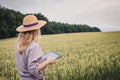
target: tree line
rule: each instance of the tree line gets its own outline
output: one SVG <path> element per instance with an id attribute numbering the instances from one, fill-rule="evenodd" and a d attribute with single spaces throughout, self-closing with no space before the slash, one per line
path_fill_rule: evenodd
<path id="1" fill-rule="evenodd" d="M 75 24 L 62 23 L 60 22 L 50 21 L 46 18 L 48 17 L 46 17 L 40 13 L 36 13 L 34 14 L 39 20 L 43 20 L 47 21 L 47 23 L 44 28 L 43 26 L 41 29 L 42 34 L 54 34 L 67 33 L 82 32 L 100 32 L 101 30 L 99 28 L 95 27 L 91 27 L 87 25 Z M 18 11 L 17 11 L 10 9 L 0 6 L 0 39 L 5 38 L 13 37 L 17 36 L 15 35 L 19 33 L 16 32 L 16 27 L 17 27 L 22 24 L 22 21 L 25 15 L 26 15 L 28 14 L 23 14 Z"/>

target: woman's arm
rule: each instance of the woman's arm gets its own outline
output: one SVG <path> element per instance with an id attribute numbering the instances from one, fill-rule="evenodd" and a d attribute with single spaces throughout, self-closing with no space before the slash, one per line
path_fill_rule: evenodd
<path id="1" fill-rule="evenodd" d="M 42 54 L 40 48 L 38 44 L 34 44 L 33 47 L 28 50 L 28 72 L 32 75 L 39 79 L 41 79 L 41 77 L 40 73 L 44 67 L 51 63 L 54 63 L 55 61 L 55 59 L 54 58 L 50 58 L 43 62 L 38 63 L 37 60 L 41 57 L 42 57 Z M 41 59 L 42 59 L 43 58 L 41 58 Z"/>
<path id="2" fill-rule="evenodd" d="M 51 57 L 50 56 L 47 60 L 40 64 L 39 64 L 37 69 L 39 70 L 39 71 L 45 67 L 49 64 L 52 64 L 56 62 L 55 58 Z"/>

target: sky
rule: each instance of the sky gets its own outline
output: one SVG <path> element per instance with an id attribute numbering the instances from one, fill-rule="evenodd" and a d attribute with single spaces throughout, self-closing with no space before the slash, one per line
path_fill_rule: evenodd
<path id="1" fill-rule="evenodd" d="M 105 32 L 112 31 L 120 31 L 120 0 L 0 0 L 0 5 L 1 5 L 7 8 L 17 10 L 15 11 L 20 11 L 22 13 L 41 13 L 48 18 L 49 21 L 53 21 L 66 23 L 73 24 L 86 24 L 92 27 L 97 27 L 101 29 L 101 30 Z"/>

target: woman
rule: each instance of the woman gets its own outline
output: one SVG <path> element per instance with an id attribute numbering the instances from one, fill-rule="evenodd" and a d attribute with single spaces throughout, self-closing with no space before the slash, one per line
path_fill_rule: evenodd
<path id="1" fill-rule="evenodd" d="M 16 59 L 17 69 L 20 76 L 20 80 L 43 80 L 43 79 L 45 75 L 44 69 L 48 64 L 52 64 L 55 63 L 55 58 L 50 57 L 46 60 L 42 59 L 43 53 L 37 41 L 38 41 L 39 36 L 40 34 L 40 30 L 38 30 L 46 24 L 46 21 L 41 20 L 37 20 L 37 18 L 33 15 L 28 15 L 24 17 L 23 21 L 23 25 L 19 26 L 16 30 L 20 33 L 18 37 L 18 42 L 16 50 Z"/>

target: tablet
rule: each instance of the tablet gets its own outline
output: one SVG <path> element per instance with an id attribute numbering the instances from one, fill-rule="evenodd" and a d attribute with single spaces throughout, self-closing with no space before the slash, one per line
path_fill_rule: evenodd
<path id="1" fill-rule="evenodd" d="M 47 53 L 48 54 L 43 55 L 43 57 L 45 60 L 49 58 L 47 57 L 55 57 L 57 59 L 61 57 L 61 55 L 55 52 L 51 51 Z"/>

